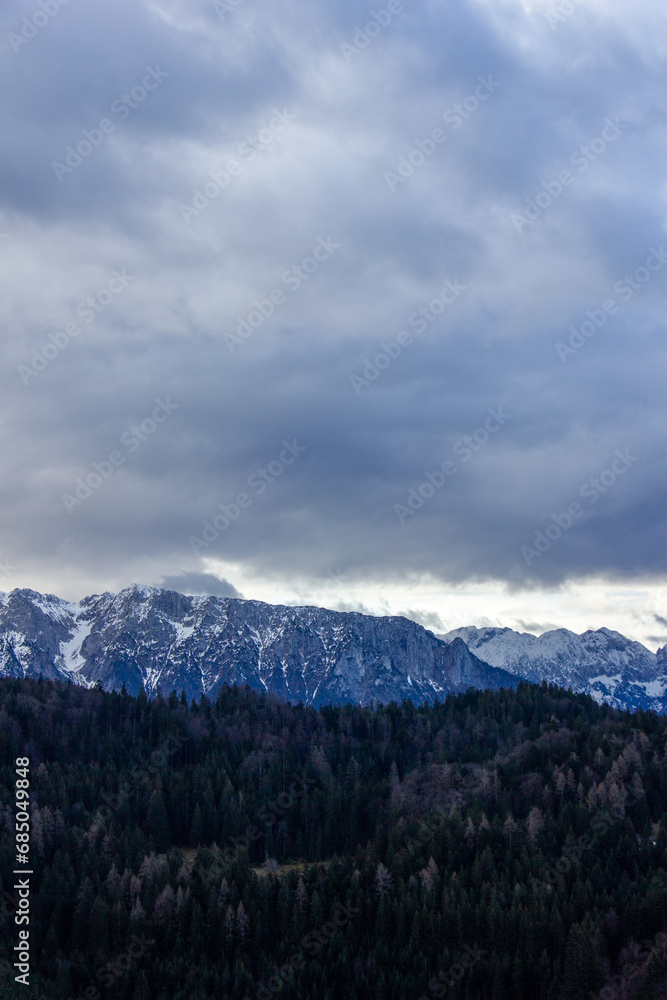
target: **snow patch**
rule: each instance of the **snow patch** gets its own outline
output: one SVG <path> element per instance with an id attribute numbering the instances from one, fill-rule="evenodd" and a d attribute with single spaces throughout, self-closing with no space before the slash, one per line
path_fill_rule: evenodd
<path id="1" fill-rule="evenodd" d="M 667 682 L 666 678 L 661 680 L 656 680 L 649 682 L 638 683 L 639 686 L 644 688 L 648 696 L 660 698 L 664 695 L 667 688 Z"/>
<path id="2" fill-rule="evenodd" d="M 82 622 L 76 625 L 74 632 L 70 639 L 66 641 L 61 641 L 60 646 L 60 650 L 61 668 L 68 672 L 77 673 L 85 664 L 86 660 L 81 654 L 81 647 L 85 639 L 92 631 L 92 622 Z"/>
<path id="3" fill-rule="evenodd" d="M 140 584 L 133 584 L 132 586 L 127 588 L 121 592 L 123 594 L 128 593 L 133 594 L 137 594 L 144 598 L 149 598 L 154 594 L 159 593 L 159 589 Z"/>
<path id="4" fill-rule="evenodd" d="M 42 611 L 50 618 L 60 621 L 64 620 L 69 621 L 78 613 L 78 606 L 71 604 L 56 597 L 45 597 L 41 599 L 33 597 L 31 603 Z"/>
<path id="5" fill-rule="evenodd" d="M 144 687 L 146 691 L 152 690 L 156 690 L 161 676 L 162 670 L 157 667 L 149 667 L 146 672 L 144 679 Z"/>
<path id="6" fill-rule="evenodd" d="M 600 675 L 589 680 L 591 685 L 599 684 L 605 686 L 610 686 L 614 688 L 623 678 L 622 673 L 614 676 Z"/>
<path id="7" fill-rule="evenodd" d="M 175 633 L 174 644 L 177 644 L 190 638 L 194 633 L 196 629 L 196 626 L 186 626 L 181 623 L 169 621 L 169 625 L 174 629 Z"/>

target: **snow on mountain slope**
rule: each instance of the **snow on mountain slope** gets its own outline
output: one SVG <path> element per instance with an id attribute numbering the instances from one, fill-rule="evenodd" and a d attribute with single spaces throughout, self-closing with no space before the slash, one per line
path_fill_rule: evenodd
<path id="1" fill-rule="evenodd" d="M 13 591 L 0 609 L 0 675 L 62 677 L 87 686 L 100 682 L 105 688 L 119 690 L 124 683 L 129 693 L 136 693 L 142 684 L 148 692 L 184 690 L 188 698 L 213 694 L 222 683 L 246 685 L 292 700 L 316 705 L 331 702 L 365 703 L 410 698 L 422 704 L 469 688 L 516 686 L 516 677 L 478 661 L 459 638 L 447 644 L 414 622 L 401 617 L 385 618 L 306 607 L 284 607 L 230 598 L 187 597 L 174 592 L 136 586 L 115 594 L 107 593 L 86 598 L 76 605 L 27 590 Z"/>
<path id="2" fill-rule="evenodd" d="M 667 646 L 653 653 L 640 644 L 606 628 L 578 635 L 562 628 L 536 636 L 503 628 L 460 628 L 439 637 L 404 617 L 380 617 L 308 607 L 287 607 L 230 598 L 196 597 L 136 585 L 119 593 L 90 596 L 76 604 L 29 590 L 16 590 L 0 598 L 0 676 L 66 678 L 87 687 L 99 682 L 106 688 L 136 693 L 142 684 L 150 693 L 185 690 L 188 698 L 214 694 L 222 683 L 246 685 L 295 701 L 316 705 L 332 702 L 364 703 L 407 699 L 430 702 L 469 688 L 515 686 L 521 678 L 552 683 L 587 693 L 618 708 L 667 710 Z"/>
<path id="3" fill-rule="evenodd" d="M 643 708 L 663 712 L 667 710 L 667 660 L 665 646 L 655 654 L 639 643 L 628 639 L 617 632 L 604 628 L 577 634 L 565 629 L 548 631 L 539 636 L 514 631 L 508 628 L 478 628 L 470 626 L 453 630 L 441 636 L 446 642 L 460 637 L 476 656 L 493 666 L 500 667 L 517 676 L 538 682 L 543 680 L 590 694 L 599 702 L 603 701 L 621 708 Z"/>

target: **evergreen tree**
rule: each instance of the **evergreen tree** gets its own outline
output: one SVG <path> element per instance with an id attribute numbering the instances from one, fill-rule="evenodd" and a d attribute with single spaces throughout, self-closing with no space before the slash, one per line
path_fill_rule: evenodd
<path id="1" fill-rule="evenodd" d="M 171 844 L 171 827 L 164 800 L 161 786 L 158 782 L 151 795 L 148 803 L 147 820 L 147 832 L 153 839 L 156 851 L 165 852 Z"/>

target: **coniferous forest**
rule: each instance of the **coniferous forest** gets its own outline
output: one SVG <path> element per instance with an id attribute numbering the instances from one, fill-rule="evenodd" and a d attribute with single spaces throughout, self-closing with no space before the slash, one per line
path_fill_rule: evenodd
<path id="1" fill-rule="evenodd" d="M 223 688 L 214 700 L 110 693 L 43 681 L 1 680 L 0 685 L 0 760 L 3 770 L 0 834 L 0 954 L 1 996 L 53 1000 L 268 1000 L 425 1000 L 578 1000 L 589 997 L 654 1000 L 667 996 L 667 719 L 650 713 L 622 713 L 560 689 L 523 684 L 515 691 L 470 691 L 435 705 L 331 706 L 315 710 L 249 690 Z M 13 968 L 20 909 L 16 880 L 16 762 L 30 761 L 30 986 L 15 983 Z"/>

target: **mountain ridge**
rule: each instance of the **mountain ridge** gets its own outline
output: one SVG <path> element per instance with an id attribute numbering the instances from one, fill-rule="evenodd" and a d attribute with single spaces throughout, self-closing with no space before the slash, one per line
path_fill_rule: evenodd
<path id="1" fill-rule="evenodd" d="M 538 636 L 506 628 L 465 626 L 439 635 L 445 642 L 460 637 L 475 655 L 489 664 L 502 668 L 515 675 L 534 682 L 546 681 L 589 694 L 599 702 L 605 702 L 619 708 L 650 708 L 662 713 L 667 711 L 667 647 L 660 647 L 655 654 L 635 640 L 631 640 L 614 630 L 604 627 L 578 634 L 566 629 L 549 630 Z"/>
<path id="2" fill-rule="evenodd" d="M 16 590 L 0 599 L 0 675 L 60 677 L 90 687 L 99 681 L 106 689 L 120 689 L 124 683 L 129 693 L 136 693 L 142 685 L 149 693 L 185 690 L 187 697 L 213 694 L 223 683 L 243 685 L 316 706 L 330 701 L 363 704 L 407 698 L 429 703 L 470 687 L 516 687 L 516 677 L 480 661 L 459 638 L 447 643 L 406 617 L 379 618 L 354 612 L 337 612 L 319 608 L 273 605 L 236 598 L 193 597 L 136 584 L 116 594 L 107 593 L 84 598 L 77 604 L 29 590 Z"/>
<path id="3" fill-rule="evenodd" d="M 611 629 L 589 630 L 579 635 L 566 629 L 553 629 L 539 636 L 506 628 L 465 626 L 440 635 L 403 616 L 378 616 L 316 607 L 279 605 L 233 597 L 192 596 L 136 583 L 116 594 L 107 592 L 73 602 L 25 588 L 0 595 L 0 676 L 44 676 L 90 687 L 99 682 L 106 688 L 136 693 L 142 685 L 149 694 L 184 690 L 189 698 L 213 694 L 223 684 L 249 685 L 291 701 L 309 704 L 386 702 L 406 699 L 429 704 L 470 687 L 483 688 L 514 687 L 521 681 L 546 682 L 588 694 L 619 709 L 648 709 L 667 713 L 667 646 L 655 652 Z"/>

